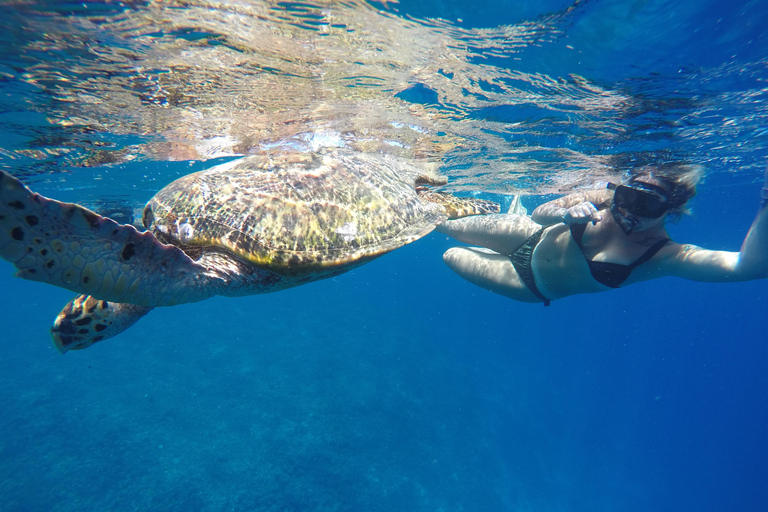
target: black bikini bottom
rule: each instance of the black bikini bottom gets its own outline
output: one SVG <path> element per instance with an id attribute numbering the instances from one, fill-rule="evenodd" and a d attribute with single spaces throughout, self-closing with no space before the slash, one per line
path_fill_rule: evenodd
<path id="1" fill-rule="evenodd" d="M 550 300 L 543 296 L 537 287 L 532 269 L 532 253 L 539 242 L 546 228 L 543 227 L 531 236 L 511 255 L 510 259 L 519 277 L 534 295 L 543 301 L 545 306 L 550 306 Z"/>

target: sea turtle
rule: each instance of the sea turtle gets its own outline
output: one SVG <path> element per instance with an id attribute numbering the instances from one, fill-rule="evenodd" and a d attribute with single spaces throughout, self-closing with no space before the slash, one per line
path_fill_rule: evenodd
<path id="1" fill-rule="evenodd" d="M 426 235 L 446 219 L 500 211 L 497 203 L 431 191 L 423 185 L 445 184 L 446 180 L 405 161 L 387 155 L 362 153 L 350 149 L 336 148 L 310 152 L 285 148 L 236 159 L 180 178 L 159 191 L 143 209 L 144 232 L 99 215 L 79 205 L 59 202 L 33 193 L 12 176 L 0 170 L 0 257 L 16 265 L 18 277 L 52 284 L 80 294 L 61 311 L 52 328 L 53 341 L 60 352 L 87 347 L 122 332 L 155 307 L 200 301 L 215 295 L 236 296 L 272 292 L 340 274 Z"/>

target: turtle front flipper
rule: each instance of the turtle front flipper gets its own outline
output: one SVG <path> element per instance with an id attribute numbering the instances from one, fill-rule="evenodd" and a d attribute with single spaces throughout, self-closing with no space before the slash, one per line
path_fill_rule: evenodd
<path id="1" fill-rule="evenodd" d="M 19 181 L 7 173 L 0 171 L 0 257 L 16 265 L 18 277 L 47 283 L 103 300 L 153 307 L 200 301 L 213 295 L 226 283 L 219 275 L 194 261 L 177 247 L 161 244 L 150 232 L 141 233 L 132 226 L 119 224 L 78 205 L 48 199 L 32 192 Z"/>
<path id="2" fill-rule="evenodd" d="M 57 349 L 63 354 L 69 350 L 77 350 L 87 348 L 93 344 L 115 336 L 128 328 L 154 308 L 125 303 L 114 303 L 96 299 L 90 296 L 81 294 L 68 303 L 57 317 L 51 330 L 52 338 Z"/>
<path id="3" fill-rule="evenodd" d="M 456 219 L 473 215 L 486 215 L 500 212 L 500 205 L 495 202 L 476 198 L 466 197 L 458 197 L 448 193 L 440 192 L 434 192 L 425 187 L 417 187 L 417 192 L 420 198 L 424 201 L 435 203 L 441 205 L 446 211 L 449 220 Z"/>

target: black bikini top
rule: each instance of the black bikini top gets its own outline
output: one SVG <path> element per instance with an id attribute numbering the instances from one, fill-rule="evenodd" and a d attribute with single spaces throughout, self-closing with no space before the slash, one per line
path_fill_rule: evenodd
<path id="1" fill-rule="evenodd" d="M 635 261 L 628 265 L 606 262 L 598 262 L 587 259 L 589 269 L 594 279 L 598 282 L 606 286 L 613 288 L 618 288 L 631 274 L 635 268 L 649 260 L 665 245 L 671 240 L 667 238 L 658 241 L 650 247 Z M 570 224 L 570 231 L 573 238 L 583 253 L 582 240 L 587 224 Z"/>

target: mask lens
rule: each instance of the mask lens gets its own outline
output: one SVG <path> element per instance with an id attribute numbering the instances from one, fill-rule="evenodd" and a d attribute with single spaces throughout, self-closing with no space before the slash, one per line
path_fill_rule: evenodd
<path id="1" fill-rule="evenodd" d="M 663 215 L 668 209 L 668 198 L 654 190 L 645 190 L 622 185 L 615 188 L 614 204 L 629 211 L 631 213 L 638 216 L 648 218 L 657 218 Z"/>
<path id="2" fill-rule="evenodd" d="M 628 209 L 634 205 L 636 198 L 638 190 L 622 185 L 615 188 L 614 200 L 614 204 L 622 208 Z"/>

